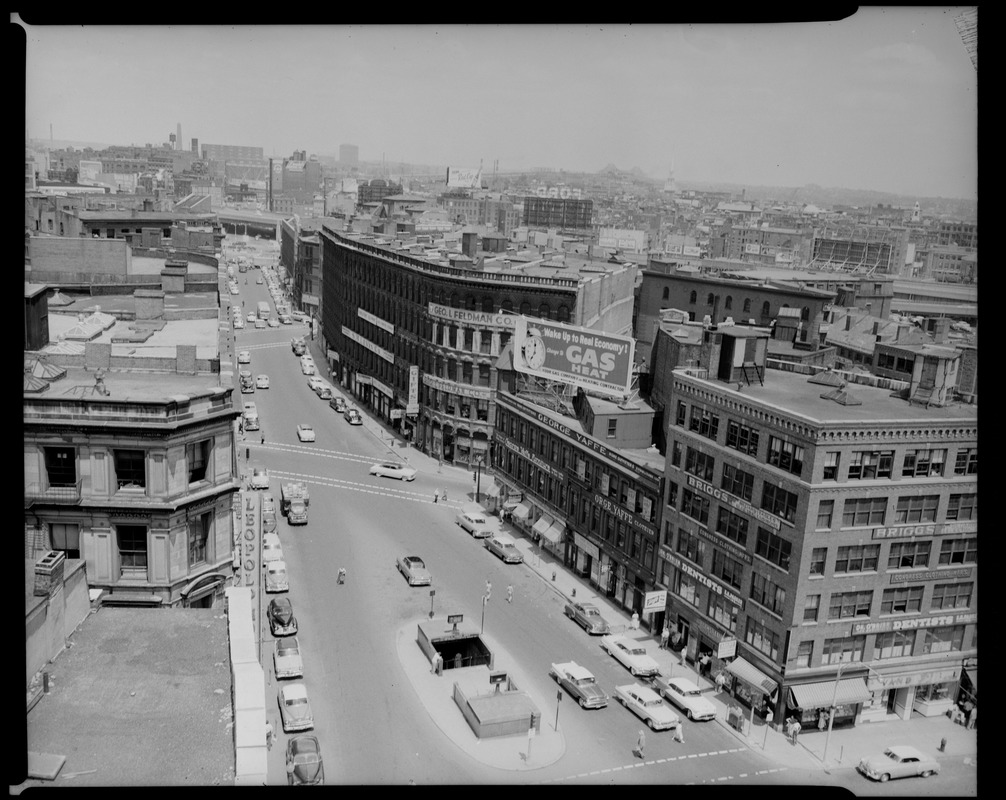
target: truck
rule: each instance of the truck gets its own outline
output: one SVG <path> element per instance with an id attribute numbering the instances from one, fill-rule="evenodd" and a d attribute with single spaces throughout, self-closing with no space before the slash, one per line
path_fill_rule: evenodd
<path id="1" fill-rule="evenodd" d="M 281 484 L 281 511 L 291 525 L 307 524 L 308 520 L 307 508 L 309 504 L 309 493 L 305 482 L 293 481 Z"/>

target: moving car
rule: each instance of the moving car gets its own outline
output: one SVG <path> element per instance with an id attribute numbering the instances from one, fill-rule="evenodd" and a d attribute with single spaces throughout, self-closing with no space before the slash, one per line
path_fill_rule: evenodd
<path id="1" fill-rule="evenodd" d="M 676 728 L 680 723 L 680 718 L 660 697 L 655 691 L 638 683 L 615 686 L 615 697 L 623 705 L 630 709 L 638 716 L 653 730 L 663 730 Z"/>
<path id="2" fill-rule="evenodd" d="M 246 350 L 242 350 L 238 352 L 238 357 L 237 359 L 239 364 L 250 364 L 251 358 L 250 351 Z"/>
<path id="3" fill-rule="evenodd" d="M 273 654 L 274 668 L 276 679 L 303 677 L 303 664 L 298 639 L 294 636 L 286 636 L 277 642 Z M 278 600 L 287 600 L 287 598 L 278 598 L 271 601 L 270 605 Z"/>
<path id="4" fill-rule="evenodd" d="M 298 424 L 297 429 L 297 433 L 298 439 L 302 442 L 316 442 L 316 435 L 312 426 L 307 424 Z"/>
<path id="5" fill-rule="evenodd" d="M 348 406 L 344 413 L 344 417 L 347 422 L 352 425 L 362 425 L 362 417 L 358 409 Z"/>
<path id="6" fill-rule="evenodd" d="M 344 397 L 334 394 L 329 403 L 330 407 L 338 413 L 343 413 L 346 409 L 347 405 Z"/>
<path id="7" fill-rule="evenodd" d="M 491 536 L 492 532 L 484 515 L 476 512 L 461 512 L 456 517 L 456 523 L 464 530 L 477 539 L 483 539 Z"/>
<path id="8" fill-rule="evenodd" d="M 267 564 L 273 561 L 284 561 L 281 542 L 277 534 L 273 532 L 263 534 L 262 553 L 262 563 Z"/>
<path id="9" fill-rule="evenodd" d="M 252 475 L 249 484 L 251 489 L 262 490 L 269 488 L 269 476 L 268 469 L 264 467 L 258 466 L 253 468 Z"/>
<path id="10" fill-rule="evenodd" d="M 266 593 L 273 593 L 284 592 L 289 590 L 289 584 L 285 562 L 281 561 L 271 561 L 266 566 L 265 577 Z"/>
<path id="11" fill-rule="evenodd" d="M 298 632 L 298 624 L 294 615 L 291 601 L 286 597 L 272 598 L 267 608 L 267 616 L 272 634 L 276 636 L 292 636 Z"/>
<path id="12" fill-rule="evenodd" d="M 414 480 L 417 474 L 417 470 L 409 465 L 393 462 L 383 462 L 372 465 L 368 474 L 383 477 L 397 478 L 404 481 L 410 481 Z"/>
<path id="13" fill-rule="evenodd" d="M 659 674 L 659 666 L 655 660 L 647 654 L 645 648 L 633 640 L 621 635 L 604 635 L 601 641 L 601 647 L 628 669 L 633 676 L 651 677 Z"/>
<path id="14" fill-rule="evenodd" d="M 313 729 L 314 723 L 306 688 L 303 683 L 285 684 L 280 690 L 278 697 L 280 709 L 282 725 L 285 732 Z"/>
<path id="15" fill-rule="evenodd" d="M 397 568 L 407 580 L 408 584 L 412 586 L 430 585 L 432 580 L 431 575 L 422 559 L 416 556 L 403 556 L 397 560 Z"/>
<path id="16" fill-rule="evenodd" d="M 927 777 L 940 772 L 940 765 L 936 760 L 913 747 L 905 745 L 891 745 L 880 755 L 864 757 L 857 766 L 857 770 L 866 777 L 883 782 L 890 779 L 916 776 Z"/>
<path id="17" fill-rule="evenodd" d="M 565 605 L 564 614 L 582 627 L 588 633 L 592 635 L 604 635 L 609 633 L 610 627 L 606 620 L 602 617 L 598 608 L 594 604 L 569 602 Z"/>
<path id="18" fill-rule="evenodd" d="M 324 785 L 324 770 L 320 747 L 317 737 L 310 735 L 303 735 L 290 738 L 287 743 L 286 756 L 286 768 L 289 785 Z"/>
<path id="19" fill-rule="evenodd" d="M 607 694 L 597 685 L 595 677 L 590 671 L 574 662 L 574 661 L 562 663 L 553 663 L 549 674 L 576 699 L 581 708 L 601 708 L 607 706 L 609 698 Z"/>
<path id="20" fill-rule="evenodd" d="M 675 706 L 684 711 L 689 720 L 700 721 L 712 720 L 716 718 L 716 706 L 702 694 L 700 688 L 696 684 L 684 677 L 677 677 L 669 678 L 659 674 L 653 681 L 653 688 Z"/>
<path id="21" fill-rule="evenodd" d="M 256 388 L 262 389 L 266 389 L 270 388 L 270 380 L 268 375 L 264 374 L 260 374 L 256 376 L 255 382 Z"/>
<path id="22" fill-rule="evenodd" d="M 523 558 L 517 547 L 512 537 L 504 533 L 497 533 L 485 539 L 484 538 L 485 547 L 500 558 L 506 563 L 514 564 L 523 562 Z"/>

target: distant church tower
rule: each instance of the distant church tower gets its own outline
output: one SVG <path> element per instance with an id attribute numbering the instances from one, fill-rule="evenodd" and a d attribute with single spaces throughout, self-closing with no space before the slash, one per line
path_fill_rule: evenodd
<path id="1" fill-rule="evenodd" d="M 921 222 L 921 213 L 920 204 L 917 200 L 912 213 L 911 222 Z"/>

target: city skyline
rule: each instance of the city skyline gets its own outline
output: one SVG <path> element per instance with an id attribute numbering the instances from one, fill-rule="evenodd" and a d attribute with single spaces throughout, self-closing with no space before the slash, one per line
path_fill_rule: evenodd
<path id="1" fill-rule="evenodd" d="M 29 137 L 122 144 L 163 143 L 181 124 L 184 150 L 191 142 L 260 146 L 266 157 L 286 157 L 296 150 L 335 155 L 340 144 L 357 144 L 361 161 L 446 165 L 509 172 L 542 167 L 594 173 L 611 164 L 661 181 L 673 171 L 676 180 L 773 186 L 817 185 L 932 197 L 977 199 L 977 73 L 955 23 L 962 7 L 870 7 L 836 22 L 745 25 L 255 26 L 26 26 L 26 129 Z"/>

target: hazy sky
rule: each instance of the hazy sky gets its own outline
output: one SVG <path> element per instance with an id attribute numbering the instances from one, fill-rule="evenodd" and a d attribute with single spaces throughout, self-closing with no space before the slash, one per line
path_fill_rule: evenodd
<path id="1" fill-rule="evenodd" d="M 266 156 L 288 157 L 294 149 L 337 155 L 340 143 L 357 144 L 361 159 L 473 167 L 509 171 L 536 166 L 595 172 L 610 163 L 665 179 L 673 165 L 676 179 L 784 186 L 816 185 L 973 199 L 977 196 L 977 75 L 953 20 L 965 7 L 869 7 L 840 22 L 753 25 L 301 26 L 210 27 L 206 26 L 27 26 L 26 121 L 29 137 L 55 139 L 126 144 L 163 143 L 180 122 L 184 142 L 262 146 Z"/>

